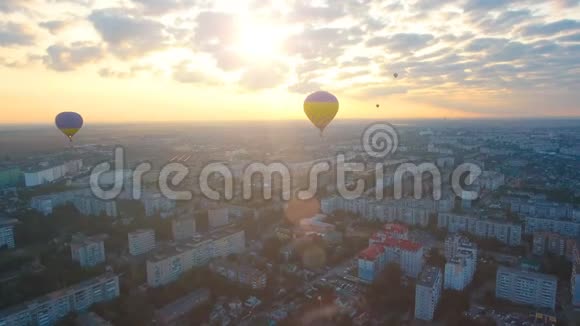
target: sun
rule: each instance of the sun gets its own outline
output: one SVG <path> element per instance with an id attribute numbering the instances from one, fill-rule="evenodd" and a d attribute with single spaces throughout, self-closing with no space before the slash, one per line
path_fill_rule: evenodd
<path id="1" fill-rule="evenodd" d="M 279 56 L 281 53 L 284 36 L 280 28 L 273 24 L 262 22 L 253 22 L 245 19 L 240 29 L 238 42 L 235 47 L 240 54 L 249 59 L 256 60 L 261 60 L 273 58 Z"/>

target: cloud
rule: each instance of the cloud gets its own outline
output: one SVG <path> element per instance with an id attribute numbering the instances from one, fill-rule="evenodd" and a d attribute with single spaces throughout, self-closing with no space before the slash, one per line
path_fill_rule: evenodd
<path id="1" fill-rule="evenodd" d="M 557 34 L 562 32 L 571 31 L 580 31 L 580 21 L 568 19 L 560 20 L 559 21 L 547 24 L 541 24 L 531 25 L 524 28 L 522 32 L 523 36 L 547 36 Z"/>
<path id="2" fill-rule="evenodd" d="M 19 46 L 28 45 L 32 44 L 35 39 L 35 35 L 27 29 L 25 25 L 18 24 L 14 23 L 0 23 L 0 46 Z"/>
<path id="3" fill-rule="evenodd" d="M 47 29 L 51 34 L 55 35 L 69 27 L 72 22 L 71 21 L 63 20 L 50 20 L 52 21 L 47 21 L 39 23 L 38 25 L 43 28 Z"/>
<path id="4" fill-rule="evenodd" d="M 159 74 L 159 71 L 153 70 L 151 66 L 143 65 L 135 65 L 126 70 L 118 70 L 106 67 L 99 69 L 98 73 L 100 77 L 107 78 L 126 79 L 136 77 L 139 73 L 144 72 L 150 72 L 154 74 Z"/>
<path id="5" fill-rule="evenodd" d="M 28 0 L 3 0 L 1 1 L 0 2 L 0 12 L 7 13 L 15 12 L 16 11 L 23 10 L 30 1 Z"/>
<path id="6" fill-rule="evenodd" d="M 71 71 L 85 64 L 99 61 L 106 54 L 100 45 L 83 42 L 77 42 L 68 46 L 59 44 L 50 46 L 46 51 L 47 55 L 43 57 L 44 64 L 50 69 L 58 71 Z"/>
<path id="7" fill-rule="evenodd" d="M 436 43 L 434 36 L 429 34 L 400 33 L 387 37 L 380 37 L 372 39 L 367 42 L 367 45 L 382 45 L 391 52 L 396 53 L 408 53 L 423 49 L 435 43 Z"/>
<path id="8" fill-rule="evenodd" d="M 289 71 L 287 65 L 280 63 L 274 63 L 266 65 L 258 65 L 252 66 L 245 70 L 240 80 L 240 85 L 251 90 L 257 90 L 275 88 L 281 85 L 285 81 Z"/>
<path id="9" fill-rule="evenodd" d="M 197 46 L 204 50 L 212 49 L 232 43 L 235 39 L 239 28 L 238 24 L 234 16 L 226 13 L 209 11 L 204 11 L 199 14 L 196 19 L 197 26 L 195 30 L 194 41 Z"/>
<path id="10" fill-rule="evenodd" d="M 209 74 L 198 69 L 191 69 L 189 62 L 183 61 L 173 67 L 173 71 L 172 75 L 173 79 L 181 83 L 193 84 L 197 84 L 216 85 L 222 84 L 219 79 Z"/>
<path id="11" fill-rule="evenodd" d="M 123 58 L 127 58 L 137 56 L 142 56 L 148 53 L 165 48 L 167 39 L 164 33 L 164 25 L 154 20 L 145 18 L 138 17 L 127 11 L 118 9 L 106 9 L 93 11 L 89 19 L 102 38 L 107 44 L 109 49 L 116 55 Z"/>
<path id="12" fill-rule="evenodd" d="M 195 3 L 193 0 L 131 0 L 143 9 L 145 14 L 152 15 L 161 15 L 178 10 L 187 8 Z"/>

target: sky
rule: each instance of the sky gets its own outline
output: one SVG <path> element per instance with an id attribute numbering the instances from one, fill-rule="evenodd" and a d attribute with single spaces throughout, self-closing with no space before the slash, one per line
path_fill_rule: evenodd
<path id="1" fill-rule="evenodd" d="M 341 103 L 337 119 L 350 119 L 556 117 L 580 117 L 580 0 L 423 0 L 397 1 L 343 0 L 337 1 L 269 0 L 0 0 L 0 123 L 50 123 L 60 111 L 76 111 L 83 115 L 86 122 L 120 122 L 212 120 L 304 119 L 303 100 L 311 92 L 325 90 L 335 94 Z"/>

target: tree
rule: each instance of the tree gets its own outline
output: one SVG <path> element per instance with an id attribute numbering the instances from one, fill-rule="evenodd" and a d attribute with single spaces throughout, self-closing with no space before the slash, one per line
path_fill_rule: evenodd
<path id="1" fill-rule="evenodd" d="M 444 270 L 446 262 L 446 258 L 440 253 L 439 249 L 435 248 L 431 248 L 427 259 L 425 264 L 441 268 L 443 270 Z"/>

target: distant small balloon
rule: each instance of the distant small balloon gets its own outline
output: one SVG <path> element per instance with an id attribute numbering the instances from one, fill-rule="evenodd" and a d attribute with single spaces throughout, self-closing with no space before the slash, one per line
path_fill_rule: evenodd
<path id="1" fill-rule="evenodd" d="M 58 129 L 69 138 L 71 142 L 73 137 L 82 127 L 83 125 L 83 119 L 81 115 L 75 112 L 63 112 L 58 114 L 55 119 L 55 123 Z"/>
<path id="2" fill-rule="evenodd" d="M 376 104 L 376 107 L 379 108 L 381 106 L 378 104 Z"/>
<path id="3" fill-rule="evenodd" d="M 339 103 L 337 98 L 333 95 L 324 91 L 319 91 L 309 95 L 305 100 L 304 105 L 304 112 L 312 123 L 320 130 L 321 134 L 331 121 L 333 120 L 337 113 L 339 108 Z"/>
<path id="4" fill-rule="evenodd" d="M 394 78 L 398 78 L 399 74 L 397 73 L 395 73 L 393 74 Z"/>

